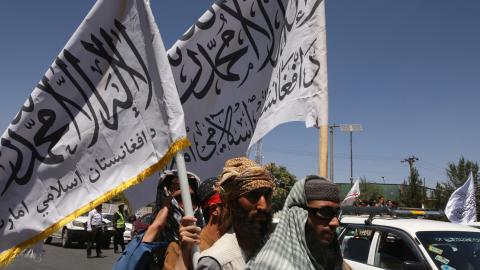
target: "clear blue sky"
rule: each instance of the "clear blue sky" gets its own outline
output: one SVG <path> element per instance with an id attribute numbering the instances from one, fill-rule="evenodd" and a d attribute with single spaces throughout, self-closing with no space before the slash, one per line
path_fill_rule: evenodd
<path id="1" fill-rule="evenodd" d="M 469 160 L 480 161 L 479 133 L 480 73 L 480 0 L 449 1 L 445 0 L 400 1 L 376 0 L 327 0 L 327 23 L 330 123 L 361 123 L 365 131 L 353 135 L 354 177 L 364 176 L 373 181 L 381 182 L 383 175 L 386 183 L 400 183 L 408 176 L 408 165 L 399 161 L 413 154 L 420 158 L 416 164 L 421 176 L 426 178 L 428 187 L 446 179 L 445 168 L 448 161 L 457 161 L 462 154 Z M 94 3 L 92 0 L 72 1 L 51 0 L 39 1 L 1 1 L 0 32 L 0 129 L 3 131 Z M 316 129 L 305 129 L 303 123 L 289 123 L 275 129 L 263 140 L 264 160 L 284 165 L 298 177 L 317 172 L 317 157 L 318 138 Z M 199 0 L 152 0 L 152 7 L 167 49 L 214 1 Z M 335 136 L 335 181 L 342 182 L 348 181 L 350 172 L 348 135 L 337 130 Z"/>

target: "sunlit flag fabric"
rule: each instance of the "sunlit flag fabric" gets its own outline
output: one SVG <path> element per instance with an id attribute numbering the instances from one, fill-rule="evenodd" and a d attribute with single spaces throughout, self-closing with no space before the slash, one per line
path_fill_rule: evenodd
<path id="1" fill-rule="evenodd" d="M 290 121 L 304 121 L 307 127 L 324 125 L 328 123 L 326 44 L 324 0 L 295 1 L 291 0 L 267 1 L 243 0 L 216 1 L 186 33 L 167 51 L 185 114 L 188 137 L 193 145 L 184 152 L 188 169 L 204 178 L 217 175 L 228 158 L 245 154 L 248 147 L 256 142 L 277 125 Z"/>
<path id="2" fill-rule="evenodd" d="M 476 197 L 475 186 L 473 178 L 473 175 L 470 171 L 467 181 L 463 185 L 453 192 L 448 201 L 445 209 L 445 213 L 448 219 L 453 223 L 457 223 L 466 224 L 476 222 Z"/>
<path id="3" fill-rule="evenodd" d="M 352 206 L 357 198 L 360 196 L 360 182 L 358 178 L 350 190 L 347 194 L 345 198 L 342 202 L 341 205 L 344 206 Z"/>
<path id="4" fill-rule="evenodd" d="M 71 220 L 102 202 L 113 197 L 129 187 L 140 182 L 159 168 L 168 164 L 175 152 L 187 146 L 183 112 L 162 41 L 147 0 L 98 1 L 45 74 L 1 138 L 0 161 L 0 265 L 6 264 L 23 249 L 46 237 Z"/>

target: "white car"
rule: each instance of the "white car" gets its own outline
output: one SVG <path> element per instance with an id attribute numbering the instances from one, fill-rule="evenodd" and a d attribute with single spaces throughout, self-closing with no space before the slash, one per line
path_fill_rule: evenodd
<path id="1" fill-rule="evenodd" d="M 440 221 L 397 217 L 388 215 L 372 215 L 355 216 L 345 215 L 341 217 L 341 227 L 339 237 L 340 246 L 345 260 L 353 270 L 393 269 L 416 270 L 424 269 L 439 270 L 469 270 L 480 269 L 480 230 L 472 227 Z"/>
<path id="2" fill-rule="evenodd" d="M 123 235 L 124 237 L 124 241 L 128 243 L 129 242 L 131 241 L 132 237 L 132 233 L 133 227 L 132 223 L 126 222 L 125 225 L 125 230 Z"/>
<path id="3" fill-rule="evenodd" d="M 87 225 L 88 216 L 88 212 L 87 212 L 70 222 L 65 225 L 58 231 L 54 233 L 44 240 L 45 243 L 51 243 L 53 239 L 61 240 L 61 245 L 66 248 L 71 247 L 74 242 L 83 245 L 88 239 L 89 235 L 86 229 Z M 104 215 L 103 222 L 105 227 L 103 235 L 104 239 L 104 244 L 102 248 L 109 248 L 110 244 L 114 231 L 112 226 L 112 222 Z"/>

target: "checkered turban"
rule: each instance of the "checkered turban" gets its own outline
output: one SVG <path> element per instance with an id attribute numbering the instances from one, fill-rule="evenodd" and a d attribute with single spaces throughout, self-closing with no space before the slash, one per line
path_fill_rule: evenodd
<path id="1" fill-rule="evenodd" d="M 265 188 L 273 189 L 275 186 L 272 176 L 266 169 L 253 161 L 245 157 L 238 157 L 226 161 L 225 166 L 219 178 L 218 186 L 224 202 L 229 202 L 247 193 L 258 189 Z"/>

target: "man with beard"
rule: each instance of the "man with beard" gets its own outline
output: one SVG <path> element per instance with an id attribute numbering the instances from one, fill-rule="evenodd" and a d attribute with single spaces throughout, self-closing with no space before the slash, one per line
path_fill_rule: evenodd
<path id="1" fill-rule="evenodd" d="M 219 188 L 222 200 L 226 204 L 225 208 L 229 213 L 232 224 L 231 229 L 226 233 L 210 248 L 202 252 L 196 269 L 244 269 L 247 261 L 261 248 L 268 238 L 272 228 L 271 201 L 271 197 L 274 186 L 273 178 L 267 170 L 245 157 L 240 157 L 231 159 L 226 162 L 222 173 L 219 177 Z"/>
<path id="2" fill-rule="evenodd" d="M 313 175 L 309 175 L 304 181 L 300 181 L 295 184 L 286 200 L 280 221 L 271 237 L 256 257 L 248 262 L 247 269 L 309 269 L 326 270 L 351 269 L 348 265 L 344 264 L 335 231 L 339 224 L 338 216 L 340 208 L 339 190 L 335 185 L 325 178 Z"/>

